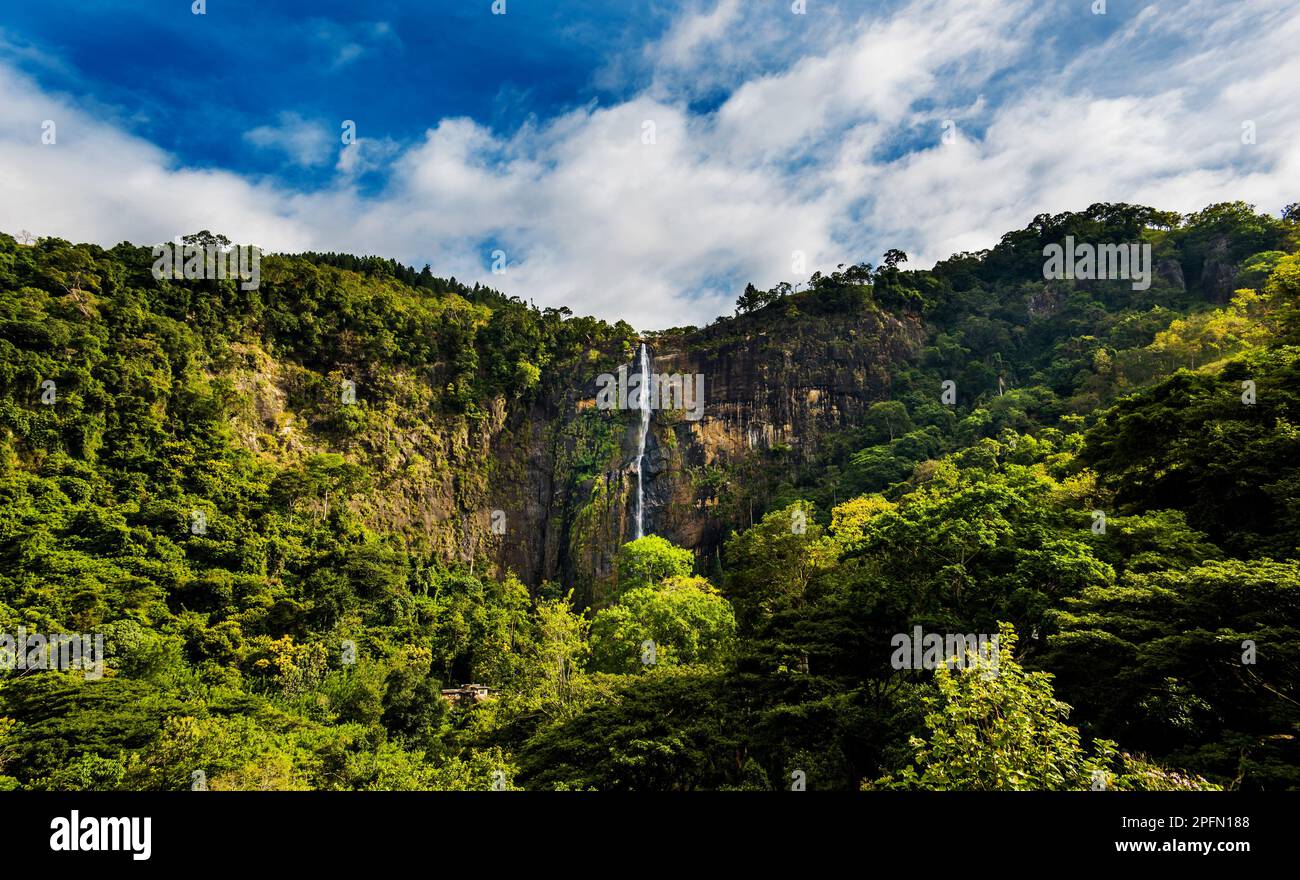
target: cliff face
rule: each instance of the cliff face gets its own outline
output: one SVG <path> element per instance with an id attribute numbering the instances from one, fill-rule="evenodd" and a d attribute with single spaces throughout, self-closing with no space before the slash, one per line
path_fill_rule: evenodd
<path id="1" fill-rule="evenodd" d="M 548 582 L 562 591 L 572 588 L 580 601 L 599 602 L 606 595 L 617 549 L 634 535 L 639 416 L 637 410 L 598 407 L 599 375 L 623 365 L 634 374 L 637 346 L 626 336 L 570 351 L 563 362 L 547 364 L 535 389 L 480 401 L 462 413 L 439 408 L 436 391 L 446 379 L 397 368 L 371 378 L 360 363 L 337 363 L 327 375 L 275 360 L 262 350 L 240 351 L 233 384 L 250 402 L 234 429 L 243 446 L 282 462 L 324 452 L 339 453 L 370 475 L 367 489 L 352 496 L 350 506 L 380 532 L 402 536 L 415 553 L 516 574 L 533 588 Z M 759 519 L 782 482 L 788 484 L 826 448 L 828 437 L 861 424 L 871 404 L 891 398 L 892 377 L 903 364 L 915 363 L 926 331 L 913 312 L 881 310 L 867 297 L 831 292 L 812 297 L 788 297 L 753 313 L 695 328 L 647 336 L 653 374 L 677 377 L 693 388 L 700 376 L 705 394 L 701 417 L 672 405 L 652 412 L 643 459 L 645 530 L 696 551 L 707 570 L 728 534 Z M 1236 272 L 1215 239 L 1199 278 L 1208 298 L 1220 297 Z M 1030 319 L 1048 319 L 1066 307 L 1071 290 L 1046 283 L 1027 302 Z M 345 413 L 336 405 L 339 381 L 356 376 L 358 407 Z M 1179 291 L 1185 290 L 1180 264 L 1166 261 L 1160 276 Z"/>
<path id="2" fill-rule="evenodd" d="M 1229 256 L 1230 244 L 1227 236 L 1220 234 L 1211 238 L 1202 269 L 1201 284 L 1206 298 L 1210 303 L 1221 304 L 1228 302 L 1236 288 L 1236 281 L 1238 266 Z"/>
<path id="3" fill-rule="evenodd" d="M 547 582 L 589 601 L 600 601 L 619 545 L 633 537 L 640 421 L 636 410 L 597 407 L 598 376 L 637 359 L 633 328 L 574 317 L 566 310 L 527 311 L 518 302 L 366 259 L 315 255 L 270 259 L 258 299 L 231 301 L 221 288 L 166 287 L 153 305 L 178 320 L 204 316 L 212 375 L 233 383 L 235 442 L 278 467 L 303 467 L 330 485 L 352 486 L 353 475 L 325 452 L 362 471 L 359 489 L 329 489 L 377 531 L 422 556 L 511 571 L 536 588 Z M 872 403 L 888 399 L 900 365 L 915 365 L 925 331 L 915 311 L 941 316 L 953 341 L 943 366 L 961 371 L 961 387 L 1003 393 L 1004 359 L 1021 342 L 1046 360 L 1038 366 L 1060 383 L 1109 361 L 1072 348 L 1050 352 L 1050 338 L 1092 326 L 1097 309 L 1123 308 L 1128 298 L 1085 302 L 1096 286 L 1042 282 L 1043 245 L 1072 233 L 1090 240 L 1131 241 L 1143 227 L 1139 208 L 1097 205 L 1085 215 L 1058 215 L 1007 237 L 988 253 L 958 255 L 924 272 L 899 274 L 891 264 L 868 278 L 859 266 L 821 279 L 803 294 L 789 292 L 747 315 L 645 337 L 655 374 L 703 380 L 704 407 L 699 420 L 672 406 L 654 411 L 644 445 L 645 531 L 693 549 L 708 563 L 730 532 L 756 521 L 824 450 L 831 436 L 860 424 Z M 1220 304 L 1232 296 L 1243 257 L 1281 247 L 1290 232 L 1231 204 L 1208 209 L 1196 225 L 1155 233 L 1158 281 L 1145 306 L 1186 307 L 1189 296 Z M 339 384 L 355 383 L 356 405 L 339 406 Z M 989 297 L 1018 314 L 987 312 Z M 251 341 L 226 353 L 226 337 Z M 147 251 L 138 255 L 141 277 L 148 268 Z"/>
<path id="4" fill-rule="evenodd" d="M 658 532 L 685 546 L 707 550 L 717 545 L 729 529 L 751 519 L 750 509 L 740 510 L 735 502 L 749 499 L 742 478 L 756 459 L 773 462 L 777 469 L 791 472 L 821 453 L 827 435 L 859 423 L 871 403 L 890 398 L 892 367 L 915 356 L 921 340 L 920 325 L 865 307 L 852 313 L 793 320 L 759 328 L 754 333 L 716 341 L 701 334 L 656 352 L 654 368 L 657 373 L 703 374 L 707 401 L 702 420 L 692 422 L 675 413 L 656 413 L 654 454 L 650 464 L 652 522 Z"/>
<path id="5" fill-rule="evenodd" d="M 857 424 L 872 403 L 890 397 L 891 367 L 915 356 L 922 336 L 920 324 L 866 306 L 830 315 L 800 315 L 777 309 L 703 330 L 664 335 L 648 340 L 652 373 L 704 379 L 705 405 L 698 421 L 681 408 L 661 408 L 652 413 L 644 458 L 645 531 L 712 556 L 731 529 L 748 524 L 759 513 L 752 494 L 758 474 L 790 474 L 817 455 L 829 434 Z M 639 417 L 635 409 L 598 410 L 596 377 L 571 376 L 551 383 L 549 392 L 512 420 L 493 445 L 493 457 L 501 464 L 489 494 L 504 501 L 509 528 L 495 540 L 494 561 L 534 585 L 547 580 L 575 587 L 581 597 L 599 601 L 618 546 L 633 537 Z"/>

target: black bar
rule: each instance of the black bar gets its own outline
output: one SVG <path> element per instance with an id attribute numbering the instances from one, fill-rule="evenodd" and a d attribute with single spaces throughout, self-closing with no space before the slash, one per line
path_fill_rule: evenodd
<path id="1" fill-rule="evenodd" d="M 1084 865 L 1099 859 L 1167 863 L 1199 858 L 1217 865 L 1257 855 L 1276 858 L 1295 851 L 1294 816 L 1300 797 L 1294 794 L 1116 793 L 919 793 L 631 794 L 498 792 L 458 793 L 26 793 L 0 796 L 6 821 L 0 828 L 2 850 L 19 864 L 112 864 L 127 871 L 155 866 L 330 868 L 383 856 L 383 863 L 442 865 L 482 861 L 485 867 L 545 869 L 545 862 L 618 858 L 612 873 L 637 870 L 629 855 L 664 868 L 756 857 L 768 865 L 827 866 L 847 855 L 865 866 L 880 858 L 936 860 L 999 855 L 1016 863 L 1035 856 Z M 137 861 L 128 849 L 113 852 L 53 851 L 51 824 L 77 810 L 79 817 L 150 817 L 150 858 Z M 1132 844 L 1154 846 L 1155 852 L 1117 851 Z M 1207 843 L 1209 852 L 1191 851 L 1191 844 Z M 1242 843 L 1247 851 L 1223 851 Z"/>

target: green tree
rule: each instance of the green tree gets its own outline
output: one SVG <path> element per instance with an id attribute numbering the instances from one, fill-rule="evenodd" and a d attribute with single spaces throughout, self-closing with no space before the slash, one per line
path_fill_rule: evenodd
<path id="1" fill-rule="evenodd" d="M 649 535 L 624 544 L 617 557 L 618 589 L 619 594 L 643 587 L 655 585 L 670 577 L 686 577 L 690 574 L 694 564 L 694 556 L 691 551 L 677 546 L 657 535 Z"/>
<path id="2" fill-rule="evenodd" d="M 809 502 L 799 501 L 784 508 L 766 514 L 758 524 L 727 539 L 725 547 L 727 579 L 726 594 L 733 604 L 742 628 L 755 626 L 763 618 L 785 609 L 800 605 L 813 579 L 832 564 L 835 554 L 834 544 L 814 519 L 815 511 Z"/>
<path id="3" fill-rule="evenodd" d="M 729 603 L 704 578 L 674 576 L 653 587 L 641 587 L 624 593 L 617 604 L 602 610 L 593 619 L 590 630 L 591 666 L 597 671 L 620 673 L 643 671 L 650 667 L 696 664 L 718 664 L 725 659 L 735 630 L 735 618 Z"/>
<path id="4" fill-rule="evenodd" d="M 933 711 L 925 717 L 928 737 L 912 737 L 915 761 L 895 776 L 884 777 L 875 784 L 885 788 L 917 788 L 933 790 L 1078 790 L 1119 787 L 1112 765 L 1117 753 L 1112 743 L 1100 741 L 1090 756 L 1082 746 L 1079 731 L 1066 722 L 1071 708 L 1054 697 L 1049 673 L 1025 671 L 1015 659 L 1016 633 L 1010 625 L 1001 625 L 996 662 L 971 651 L 955 670 L 941 664 L 934 672 L 939 691 Z M 1187 785 L 1169 786 L 1212 789 L 1217 787 L 1198 779 Z M 1147 786 L 1159 783 L 1157 777 L 1146 781 Z"/>
<path id="5" fill-rule="evenodd" d="M 886 439 L 890 441 L 914 429 L 906 407 L 901 401 L 883 401 L 871 404 L 864 419 L 864 427 L 878 440 Z"/>
<path id="6" fill-rule="evenodd" d="M 536 639 L 528 648 L 523 685 L 535 704 L 546 714 L 564 716 L 575 710 L 575 685 L 588 650 L 587 636 L 589 623 L 584 616 L 573 611 L 570 594 L 564 598 L 538 601 L 536 608 Z"/>

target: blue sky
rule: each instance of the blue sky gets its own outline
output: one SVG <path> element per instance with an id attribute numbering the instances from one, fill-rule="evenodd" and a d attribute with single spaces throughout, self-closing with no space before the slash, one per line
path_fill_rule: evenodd
<path id="1" fill-rule="evenodd" d="M 258 2 L 215 0 L 204 15 L 184 14 L 184 2 L 54 2 L 16 6 L 5 21 L 4 32 L 63 62 L 55 66 L 35 57 L 18 58 L 18 66 L 45 88 L 86 96 L 116 111 L 127 130 L 173 153 L 188 165 L 275 176 L 302 188 L 329 184 L 328 163 L 308 165 L 228 134 L 276 124 L 283 112 L 330 127 L 352 118 L 371 136 L 406 142 L 419 138 L 433 119 L 466 116 L 504 136 L 531 119 L 547 120 L 592 102 L 607 104 L 626 99 L 651 83 L 651 66 L 628 58 L 661 38 L 693 4 L 642 0 L 596 3 L 585 0 L 507 0 L 506 14 L 494 17 L 487 2 Z M 754 0 L 744 12 L 748 19 L 768 22 L 789 40 L 799 41 L 805 21 L 790 13 L 788 0 Z M 1105 37 L 1123 24 L 1121 16 L 1092 16 L 1082 3 L 1071 11 L 1069 50 Z M 734 90 L 728 82 L 690 96 L 692 111 L 706 113 L 720 106 Z M 775 53 L 751 69 L 751 74 L 777 69 L 786 57 Z M 900 130 L 895 155 L 926 139 Z M 899 8 L 899 3 L 858 4 L 880 12 Z"/>
<path id="2" fill-rule="evenodd" d="M 500 132 L 516 128 L 531 116 L 548 118 L 591 100 L 618 100 L 630 85 L 595 81 L 610 51 L 626 51 L 662 32 L 670 20 L 657 3 L 640 0 L 606 4 L 563 0 L 513 0 L 502 17 L 483 13 L 491 3 L 260 2 L 213 0 L 203 16 L 194 15 L 183 2 L 146 2 L 55 2 L 15 5 L 4 20 L 4 34 L 62 62 L 53 66 L 36 57 L 19 58 L 18 66 L 45 88 L 88 96 L 121 114 L 121 123 L 133 133 L 172 152 L 187 164 L 282 176 L 299 186 L 327 185 L 328 169 L 284 165 L 284 157 L 228 135 L 275 123 L 281 111 L 337 127 L 339 120 L 355 118 L 366 133 L 402 141 L 418 138 L 431 121 L 465 115 Z"/>
<path id="3" fill-rule="evenodd" d="M 707 321 L 725 311 L 747 281 L 767 286 L 900 246 L 924 266 L 955 251 L 984 247 L 1037 214 L 1121 199 L 1188 211 L 1225 198 L 1243 198 L 1271 211 L 1297 198 L 1300 78 L 1294 51 L 1300 26 L 1288 0 L 1146 2 L 1110 0 L 1099 15 L 1094 0 L 810 0 L 798 15 L 789 0 L 506 0 L 506 15 L 492 15 L 492 0 L 346 3 L 209 0 L 205 16 L 181 2 L 47 2 L 6 5 L 0 34 L 0 228 L 98 242 L 157 241 L 205 227 L 275 250 L 330 249 L 381 254 L 533 299 L 651 328 Z M 354 120 L 359 143 L 340 142 L 343 121 Z M 508 254 L 505 274 L 489 269 L 496 248 Z M 40 142 L 44 122 L 57 123 L 57 142 Z"/>

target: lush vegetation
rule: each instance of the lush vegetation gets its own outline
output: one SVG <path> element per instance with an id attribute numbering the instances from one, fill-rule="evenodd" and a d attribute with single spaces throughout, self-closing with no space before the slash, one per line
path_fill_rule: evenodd
<path id="1" fill-rule="evenodd" d="M 907 271 L 901 251 L 794 286 L 743 292 L 736 316 L 675 336 L 703 344 L 856 309 L 890 314 L 921 328 L 919 355 L 893 368 L 890 393 L 808 464 L 761 460 L 743 475 L 716 473 L 716 484 L 740 483 L 757 513 L 708 559 L 652 535 L 618 548 L 611 584 L 597 593 L 564 583 L 527 584 L 392 514 L 384 499 L 442 479 L 468 500 L 500 464 L 467 438 L 529 405 L 551 414 L 572 486 L 595 479 L 616 449 L 595 415 L 553 403 L 581 396 L 575 379 L 626 361 L 636 340 L 631 328 L 545 309 L 376 258 L 313 254 L 265 258 L 257 291 L 226 281 L 155 281 L 148 249 L 0 238 L 0 632 L 103 632 L 108 655 L 102 679 L 64 671 L 0 673 L 0 787 L 41 789 L 190 788 L 198 771 L 212 789 L 773 789 L 802 778 L 810 789 L 1300 788 L 1300 229 L 1294 209 L 1277 219 L 1231 203 L 1184 217 L 1121 204 L 1037 219 L 990 250 Z M 1143 291 L 1124 281 L 1044 281 L 1042 247 L 1070 235 L 1089 242 L 1145 241 L 1153 247 L 1153 284 Z M 997 635 L 996 669 L 985 658 L 932 669 L 897 669 L 890 641 L 914 631 Z M 473 681 L 494 689 L 485 701 L 443 699 L 441 689 Z M 341 401 L 339 385 L 351 381 L 359 401 Z"/>

